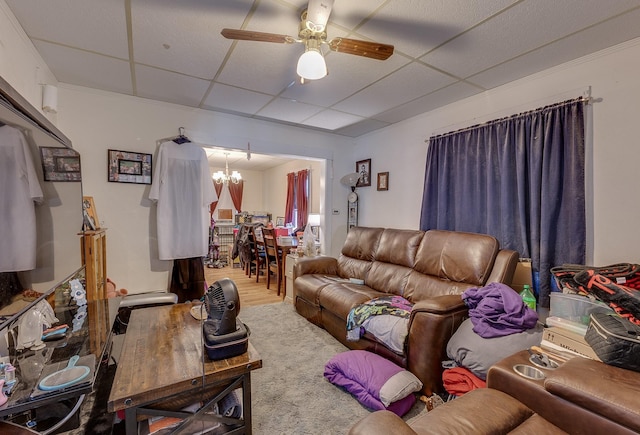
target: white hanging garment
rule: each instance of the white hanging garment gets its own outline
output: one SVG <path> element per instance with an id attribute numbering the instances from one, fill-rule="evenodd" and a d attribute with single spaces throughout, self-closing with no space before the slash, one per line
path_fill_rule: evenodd
<path id="1" fill-rule="evenodd" d="M 209 208 L 211 203 L 217 199 L 210 173 L 205 151 L 201 147 L 190 142 L 179 144 L 169 140 L 160 145 L 154 169 L 153 181 L 148 198 L 157 202 L 157 230 L 159 259 L 166 260 L 207 256 L 208 250 Z"/>
<path id="2" fill-rule="evenodd" d="M 36 268 L 36 243 L 37 237 L 35 207 L 35 202 L 42 202 L 43 194 L 38 179 L 29 146 L 22 132 L 18 129 L 8 125 L 0 126 L 0 272 L 8 272 L 32 270 Z"/>

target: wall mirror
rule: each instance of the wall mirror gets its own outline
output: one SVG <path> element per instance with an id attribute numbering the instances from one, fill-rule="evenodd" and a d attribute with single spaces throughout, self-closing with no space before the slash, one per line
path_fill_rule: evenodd
<path id="1" fill-rule="evenodd" d="M 16 271 L 21 285 L 25 288 L 44 294 L 52 292 L 57 285 L 81 268 L 80 238 L 78 234 L 82 231 L 82 184 L 79 179 L 80 156 L 72 147 L 70 140 L 65 136 L 45 117 L 4 80 L 0 76 L 0 125 L 16 128 L 23 133 L 43 195 L 43 201 L 35 206 L 36 224 L 36 264 L 34 269 Z M 36 301 L 12 297 L 9 301 L 4 298 L 0 310 L 0 331 Z M 53 154 L 62 156 L 52 168 L 50 159 L 42 160 L 43 148 L 45 157 Z M 8 249 L 8 243 L 0 240 L 0 249 Z M 12 219 L 3 219 L 0 225 L 6 225 Z M 10 192 L 0 191 L 0 195 L 10 196 Z M 10 159 L 9 154 L 4 154 L 2 158 Z M 4 211 L 10 211 L 11 207 L 6 207 Z M 47 179 L 52 181 L 44 180 L 48 170 Z"/>

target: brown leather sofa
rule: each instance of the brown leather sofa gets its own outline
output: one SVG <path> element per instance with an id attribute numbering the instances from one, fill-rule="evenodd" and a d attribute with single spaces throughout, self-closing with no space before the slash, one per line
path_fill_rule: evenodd
<path id="1" fill-rule="evenodd" d="M 446 343 L 467 315 L 467 309 L 460 296 L 467 288 L 483 286 L 493 281 L 510 284 L 518 259 L 517 251 L 500 249 L 497 239 L 488 235 L 437 230 L 428 231 L 357 227 L 349 231 L 339 258 L 325 257 L 302 258 L 296 263 L 293 295 L 296 311 L 313 323 L 325 329 L 350 349 L 364 349 L 381 355 L 412 372 L 423 382 L 425 395 L 443 391 L 441 362 L 446 359 Z M 412 309 L 405 351 L 399 355 L 366 333 L 359 341 L 347 341 L 346 319 L 352 308 L 374 298 L 389 295 L 400 295 L 415 304 Z M 351 283 L 350 278 L 363 279 L 364 285 Z"/>
<path id="2" fill-rule="evenodd" d="M 575 357 L 554 370 L 541 369 L 546 376 L 543 380 L 526 379 L 515 373 L 512 366 L 528 362 L 528 354 L 525 350 L 503 360 L 489 369 L 487 380 L 488 388 L 477 389 L 411 419 L 409 424 L 389 411 L 376 411 L 358 422 L 349 430 L 349 435 L 395 434 L 399 435 L 420 434 L 502 434 L 506 433 L 547 434 L 565 433 L 574 434 L 640 434 L 640 373 L 618 368 L 585 358 Z"/>

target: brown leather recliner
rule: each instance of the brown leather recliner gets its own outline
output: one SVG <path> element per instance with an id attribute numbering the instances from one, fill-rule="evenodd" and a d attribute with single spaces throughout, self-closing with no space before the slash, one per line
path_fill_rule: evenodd
<path id="1" fill-rule="evenodd" d="M 446 344 L 467 315 L 467 309 L 460 296 L 467 288 L 483 286 L 492 282 L 510 284 L 518 259 L 518 252 L 500 249 L 498 241 L 490 235 L 437 230 L 427 231 L 357 227 L 350 230 L 339 258 L 323 257 L 301 258 L 296 264 L 293 296 L 296 311 L 315 324 L 324 328 L 349 348 L 372 351 L 385 357 L 414 373 L 424 384 L 423 390 L 427 395 L 443 391 L 441 361 L 446 359 Z M 358 341 L 346 341 L 346 322 L 350 309 L 374 298 L 399 294 L 414 304 L 411 315 L 407 340 L 403 353 L 396 353 L 367 333 Z M 351 283 L 349 278 L 364 280 L 364 285 Z"/>
<path id="2" fill-rule="evenodd" d="M 472 434 L 476 435 L 509 433 L 544 434 L 568 433 L 573 434 L 640 434 L 640 404 L 637 397 L 640 392 L 640 373 L 622 369 L 581 357 L 575 357 L 554 370 L 541 369 L 546 378 L 539 380 L 524 379 L 513 370 L 515 364 L 529 364 L 527 350 L 504 359 L 489 369 L 487 380 L 488 388 L 477 389 L 406 422 L 389 411 L 377 411 L 360 420 L 349 430 L 349 435 L 397 434 L 401 435 L 432 434 Z"/>

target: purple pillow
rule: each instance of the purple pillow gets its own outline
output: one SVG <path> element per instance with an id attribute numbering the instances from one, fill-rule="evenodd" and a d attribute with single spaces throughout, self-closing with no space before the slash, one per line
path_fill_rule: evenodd
<path id="1" fill-rule="evenodd" d="M 331 383 L 344 389 L 354 396 L 362 405 L 371 410 L 388 410 L 400 416 L 408 412 L 414 404 L 416 399 L 412 392 L 408 390 L 407 395 L 386 406 L 380 401 L 380 391 L 386 382 L 396 374 L 405 370 L 392 362 L 374 353 L 362 350 L 351 350 L 336 355 L 325 364 L 324 377 Z"/>

